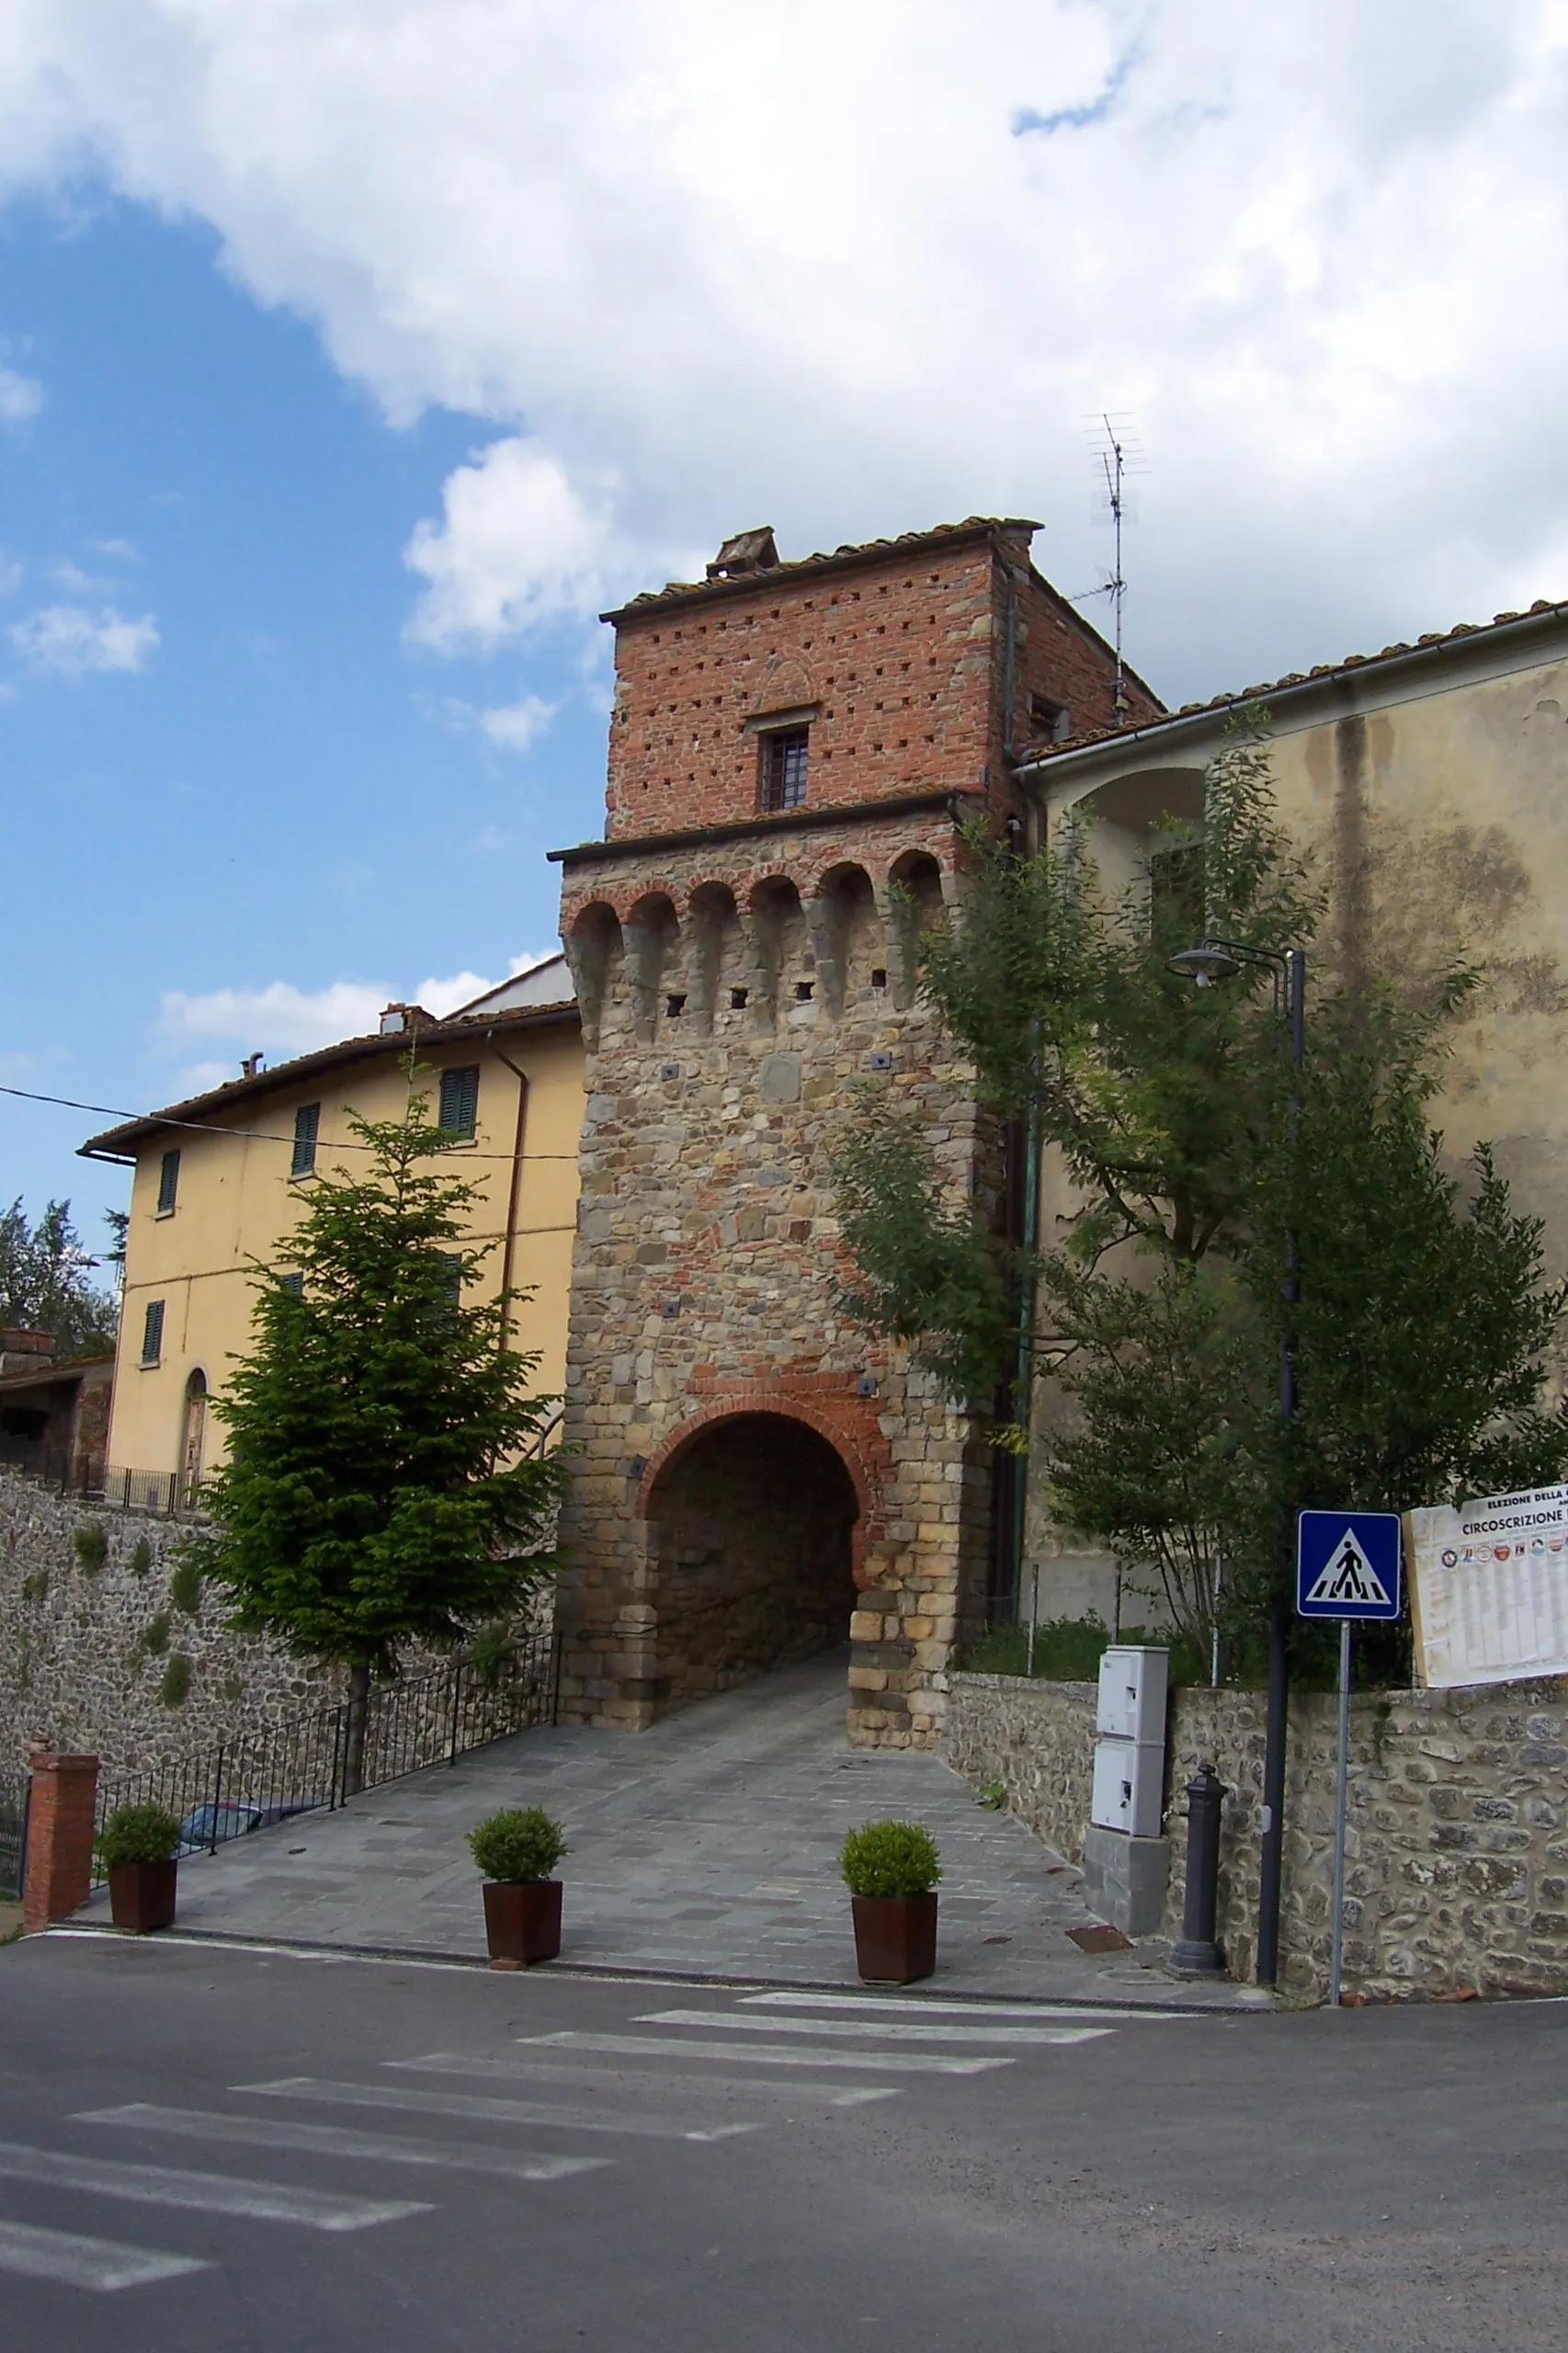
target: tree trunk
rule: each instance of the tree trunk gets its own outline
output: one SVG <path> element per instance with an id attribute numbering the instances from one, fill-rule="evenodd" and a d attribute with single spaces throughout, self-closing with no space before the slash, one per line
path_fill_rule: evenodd
<path id="1" fill-rule="evenodd" d="M 370 1673 L 369 1661 L 355 1661 L 350 1665 L 348 1683 L 348 1711 L 344 1768 L 343 1791 L 345 1798 L 360 1793 L 364 1785 L 364 1763 Z"/>

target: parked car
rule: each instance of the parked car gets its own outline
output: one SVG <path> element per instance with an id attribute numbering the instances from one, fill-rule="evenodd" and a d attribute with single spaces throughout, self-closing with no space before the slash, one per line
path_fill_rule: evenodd
<path id="1" fill-rule="evenodd" d="M 322 1802 L 307 1798 L 265 1803 L 236 1800 L 210 1801 L 190 1810 L 181 1820 L 179 1853 L 183 1855 L 211 1849 L 212 1846 L 314 1809 Z"/>

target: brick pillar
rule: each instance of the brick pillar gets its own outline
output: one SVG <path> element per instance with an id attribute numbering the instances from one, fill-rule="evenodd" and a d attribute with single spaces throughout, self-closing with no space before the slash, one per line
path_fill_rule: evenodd
<path id="1" fill-rule="evenodd" d="M 31 1934 L 69 1915 L 85 1902 L 90 1892 L 96 1799 L 99 1760 L 96 1756 L 55 1753 L 39 1749 L 30 1756 L 31 1778 L 23 1906 L 25 1929 Z"/>

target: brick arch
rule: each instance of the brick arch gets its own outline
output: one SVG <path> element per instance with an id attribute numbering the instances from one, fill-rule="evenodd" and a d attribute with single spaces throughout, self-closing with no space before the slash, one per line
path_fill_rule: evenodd
<path id="1" fill-rule="evenodd" d="M 820 1408 L 783 1394 L 765 1382 L 742 1385 L 701 1407 L 666 1438 L 646 1463 L 635 1497 L 634 1517 L 647 1521 L 654 1489 L 664 1472 L 705 1432 L 733 1420 L 760 1414 L 796 1422 L 808 1428 L 832 1449 L 850 1480 L 859 1506 L 851 1540 L 853 1566 L 858 1582 L 878 1506 L 876 1484 L 862 1451 L 836 1417 Z"/>

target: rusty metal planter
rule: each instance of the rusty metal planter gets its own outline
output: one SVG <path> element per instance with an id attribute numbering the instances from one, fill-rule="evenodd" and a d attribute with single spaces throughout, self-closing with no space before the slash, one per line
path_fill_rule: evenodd
<path id="1" fill-rule="evenodd" d="M 864 1982 L 878 1984 L 906 1984 L 931 1976 L 935 1972 L 938 1896 L 935 1891 L 906 1897 L 855 1896 L 851 1898 L 858 1972 Z"/>
<path id="2" fill-rule="evenodd" d="M 561 1949 L 562 1881 L 549 1880 L 531 1882 L 483 1881 L 483 1890 L 488 1948 L 492 1968 L 515 1969 L 554 1959 Z"/>
<path id="3" fill-rule="evenodd" d="M 108 1872 L 113 1924 L 118 1929 L 142 1934 L 165 1927 L 175 1922 L 178 1863 L 176 1859 L 156 1861 L 131 1862 L 110 1866 Z"/>

